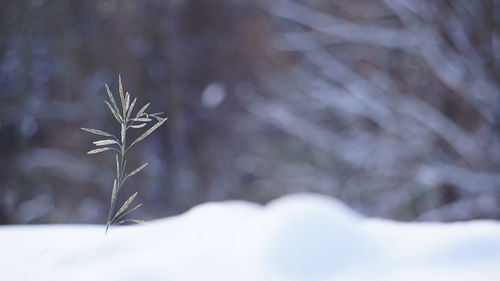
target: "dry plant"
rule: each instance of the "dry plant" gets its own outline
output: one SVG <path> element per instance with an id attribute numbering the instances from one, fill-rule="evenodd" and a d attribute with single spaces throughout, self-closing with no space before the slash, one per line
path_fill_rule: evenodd
<path id="1" fill-rule="evenodd" d="M 94 154 L 106 151 L 112 151 L 116 152 L 115 158 L 116 162 L 116 178 L 114 179 L 109 212 L 107 217 L 105 234 L 107 233 L 110 226 L 114 224 L 119 225 L 125 222 L 131 222 L 140 223 L 144 221 L 133 219 L 122 219 L 127 215 L 138 208 L 143 204 L 139 204 L 134 207 L 129 209 L 129 207 L 138 193 L 136 192 L 126 200 L 116 213 L 114 213 L 118 195 L 125 181 L 130 177 L 136 174 L 149 164 L 146 162 L 137 168 L 129 173 L 126 173 L 126 160 L 127 152 L 137 143 L 144 139 L 164 123 L 168 119 L 161 117 L 162 112 L 149 114 L 145 112 L 151 103 L 146 103 L 135 115 L 135 117 L 131 117 L 137 100 L 135 97 L 131 103 L 131 98 L 128 92 L 124 93 L 121 78 L 119 75 L 119 92 L 121 107 L 121 111 L 112 93 L 106 84 L 106 90 L 110 100 L 105 102 L 116 120 L 120 125 L 120 136 L 118 137 L 101 130 L 85 128 L 80 128 L 87 132 L 106 137 L 108 139 L 99 140 L 92 143 L 99 148 L 87 152 L 87 154 Z M 145 131 L 127 146 L 127 129 L 138 129 L 145 128 L 149 122 L 153 121 L 153 119 L 157 120 L 155 124 Z"/>

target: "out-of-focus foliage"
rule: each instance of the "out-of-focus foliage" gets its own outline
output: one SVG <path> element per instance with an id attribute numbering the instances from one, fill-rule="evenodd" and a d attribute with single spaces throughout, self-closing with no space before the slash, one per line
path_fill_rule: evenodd
<path id="1" fill-rule="evenodd" d="M 131 94 L 138 96 L 138 102 L 152 101 L 154 112 L 166 109 L 169 123 L 137 150 L 129 165 L 150 162 L 145 174 L 130 181 L 146 204 L 138 216 L 148 218 L 178 213 L 207 200 L 242 199 L 264 202 L 288 192 L 316 191 L 340 198 L 365 214 L 407 220 L 455 220 L 479 218 L 499 218 L 500 202 L 500 118 L 499 97 L 500 1 L 427 1 L 413 0 L 355 1 L 231 0 L 193 1 L 125 0 L 77 1 L 8 0 L 0 2 L 0 222 L 6 223 L 51 222 L 103 222 L 114 171 L 93 167 L 113 167 L 112 159 L 84 156 L 88 140 L 79 132 L 79 127 L 95 127 L 113 131 L 113 120 L 101 104 L 106 96 L 104 82 L 115 88 L 116 77 L 121 73 Z"/>

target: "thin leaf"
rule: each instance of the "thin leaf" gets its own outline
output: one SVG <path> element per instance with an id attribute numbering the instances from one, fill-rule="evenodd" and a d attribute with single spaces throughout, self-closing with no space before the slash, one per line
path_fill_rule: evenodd
<path id="1" fill-rule="evenodd" d="M 149 107 L 150 103 L 148 103 L 142 107 L 139 111 L 136 116 L 136 118 L 139 118 L 145 111 L 148 107 Z"/>
<path id="2" fill-rule="evenodd" d="M 137 209 L 143 205 L 142 203 L 137 205 L 136 206 L 120 215 L 120 216 L 117 217 L 116 214 L 112 221 L 112 223 L 116 221 L 121 219 L 123 217 Z"/>
<path id="3" fill-rule="evenodd" d="M 134 98 L 133 102 L 132 100 L 132 103 L 129 108 L 127 114 L 126 119 L 127 121 L 130 117 L 131 113 L 133 110 L 137 100 L 137 98 Z"/>
<path id="4" fill-rule="evenodd" d="M 152 121 L 152 119 L 146 118 L 135 118 L 131 119 L 132 121 L 141 122 L 147 122 Z"/>
<path id="5" fill-rule="evenodd" d="M 122 82 L 121 75 L 119 75 L 119 93 L 122 106 L 123 111 L 125 114 L 125 97 L 124 95 Z"/>
<path id="6" fill-rule="evenodd" d="M 105 84 L 107 93 L 109 98 L 111 102 L 111 103 L 117 112 L 119 111 L 119 107 L 118 107 L 113 95 L 109 88 L 107 84 Z"/>
<path id="7" fill-rule="evenodd" d="M 149 116 L 153 116 L 154 117 L 165 113 L 163 112 L 159 112 L 155 113 L 149 114 Z"/>
<path id="8" fill-rule="evenodd" d="M 147 123 L 140 123 L 142 124 L 132 125 L 131 124 L 131 128 L 140 128 L 144 127 Z"/>
<path id="9" fill-rule="evenodd" d="M 157 121 L 161 121 L 165 119 L 167 119 L 162 117 L 157 116 L 153 116 Z"/>
<path id="10" fill-rule="evenodd" d="M 113 185 L 113 187 L 111 199 L 111 203 L 112 205 L 115 200 L 116 200 L 116 196 L 118 191 L 118 187 L 116 179 L 115 178 Z"/>
<path id="11" fill-rule="evenodd" d="M 139 224 L 146 222 L 144 220 L 136 219 L 125 219 L 127 220 L 123 220 L 115 224 L 120 225 L 126 222 L 133 222 Z"/>
<path id="12" fill-rule="evenodd" d="M 137 143 L 145 138 L 149 135 L 165 122 L 168 118 L 162 119 L 164 120 L 159 121 L 149 129 L 140 136 L 135 140 L 134 141 L 129 147 L 129 148 L 133 146 L 136 142 Z"/>
<path id="13" fill-rule="evenodd" d="M 104 140 L 101 140 L 93 142 L 96 146 L 102 146 L 112 144 L 118 144 L 118 142 L 116 140 L 112 139 L 108 139 Z"/>
<path id="14" fill-rule="evenodd" d="M 108 133 L 101 130 L 86 128 L 80 128 L 84 131 L 95 134 L 105 136 L 114 137 L 113 135 Z"/>
<path id="15" fill-rule="evenodd" d="M 116 178 L 119 179 L 120 171 L 120 167 L 119 163 L 118 154 L 115 155 L 116 163 Z"/>
<path id="16" fill-rule="evenodd" d="M 114 110 L 114 109 L 106 100 L 105 102 L 109 108 L 113 115 L 119 123 L 122 123 L 122 119 L 118 112 Z"/>
<path id="17" fill-rule="evenodd" d="M 141 165 L 141 166 L 137 168 L 126 176 L 127 178 L 136 174 L 139 172 L 149 164 L 148 162 L 145 163 Z"/>
<path id="18" fill-rule="evenodd" d="M 130 104 L 130 96 L 129 92 L 126 92 L 125 103 L 125 107 L 124 116 L 126 116 L 126 114 L 129 108 Z"/>
<path id="19" fill-rule="evenodd" d="M 110 147 L 103 147 L 105 148 L 100 148 L 92 150 L 86 153 L 89 154 L 94 154 L 102 152 L 113 149 Z"/>
<path id="20" fill-rule="evenodd" d="M 137 196 L 138 192 L 136 192 L 130 197 L 129 197 L 121 207 L 115 215 L 115 217 L 119 216 L 122 213 L 127 209 L 130 204 L 135 198 Z"/>

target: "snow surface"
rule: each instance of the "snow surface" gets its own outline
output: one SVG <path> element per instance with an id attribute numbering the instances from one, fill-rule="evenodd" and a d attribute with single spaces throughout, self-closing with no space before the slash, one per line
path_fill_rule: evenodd
<path id="1" fill-rule="evenodd" d="M 153 221 L 140 225 L 113 228 L 105 237 L 103 225 L 0 226 L 0 279 L 5 280 L 72 280 L 209 281 L 332 281 L 359 280 L 409 281 L 413 280 L 438 281 L 454 280 L 500 281 L 500 223 L 491 221 L 478 221 L 448 224 L 436 223 L 402 223 L 362 217 L 334 199 L 312 194 L 297 194 L 283 197 L 264 206 L 236 201 L 203 204 L 179 216 Z"/>

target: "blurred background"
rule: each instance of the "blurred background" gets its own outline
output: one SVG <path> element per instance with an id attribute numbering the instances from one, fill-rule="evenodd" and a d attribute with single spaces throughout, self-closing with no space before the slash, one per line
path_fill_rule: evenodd
<path id="1" fill-rule="evenodd" d="M 345 0 L 210 0 L 110 0 L 90 1 L 68 0 L 6 0 L 0 2 L 0 224 L 46 223 L 105 223 L 114 175 L 113 153 L 86 155 L 96 137 L 81 131 L 80 126 L 118 132 L 117 124 L 103 102 L 106 82 L 116 94 L 118 75 L 122 75 L 125 89 L 138 98 L 139 105 L 152 101 L 151 111 L 165 111 L 169 119 L 162 127 L 130 151 L 130 168 L 146 161 L 151 165 L 127 183 L 122 191 L 122 200 L 139 190 L 138 200 L 145 204 L 134 215 L 147 220 L 177 214 L 206 201 L 241 199 L 263 203 L 285 194 L 304 191 L 317 192 L 338 198 L 365 215 L 408 221 L 452 221 L 485 218 L 500 219 L 500 1 Z"/>

